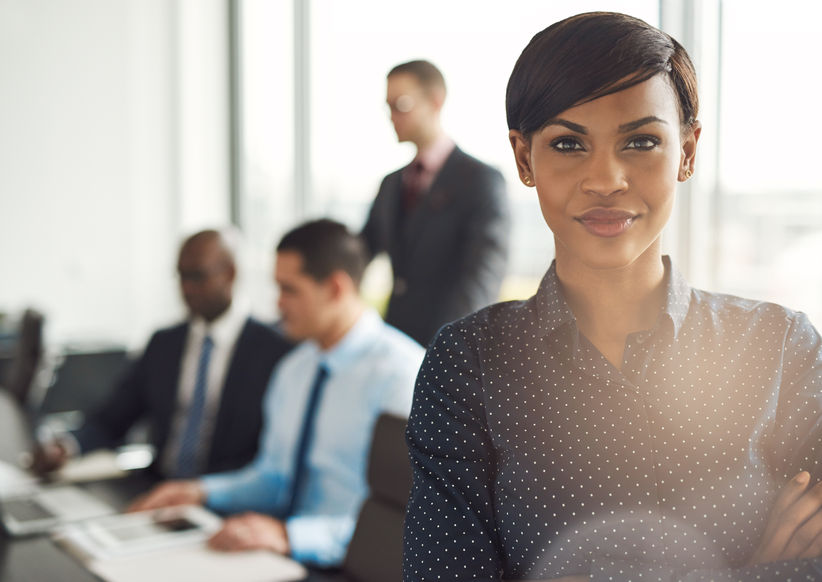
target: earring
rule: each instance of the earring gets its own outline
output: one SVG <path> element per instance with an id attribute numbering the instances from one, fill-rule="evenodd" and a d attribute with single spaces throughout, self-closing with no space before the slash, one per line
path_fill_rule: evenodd
<path id="1" fill-rule="evenodd" d="M 690 179 L 692 176 L 693 175 L 691 170 L 689 168 L 687 171 L 686 169 L 685 178 L 686 180 Z"/>
<path id="2" fill-rule="evenodd" d="M 532 182 L 531 177 L 529 176 L 525 176 L 523 179 L 524 183 L 528 186 L 530 186 Z"/>

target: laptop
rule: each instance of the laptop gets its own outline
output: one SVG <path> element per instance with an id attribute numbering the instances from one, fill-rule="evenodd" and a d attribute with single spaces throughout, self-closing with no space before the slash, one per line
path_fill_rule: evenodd
<path id="1" fill-rule="evenodd" d="M 22 536 L 49 532 L 60 525 L 110 514 L 115 512 L 114 508 L 94 497 L 91 493 L 72 485 L 40 485 L 33 476 L 10 464 L 0 461 L 0 520 L 8 533 L 13 536 Z"/>

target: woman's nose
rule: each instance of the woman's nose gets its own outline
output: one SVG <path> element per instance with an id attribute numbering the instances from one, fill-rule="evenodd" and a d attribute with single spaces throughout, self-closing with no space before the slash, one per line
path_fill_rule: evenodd
<path id="1" fill-rule="evenodd" d="M 600 196 L 609 196 L 625 191 L 628 185 L 624 167 L 617 155 L 611 152 L 600 152 L 592 155 L 587 170 L 587 174 L 582 184 L 583 190 L 588 193 Z"/>

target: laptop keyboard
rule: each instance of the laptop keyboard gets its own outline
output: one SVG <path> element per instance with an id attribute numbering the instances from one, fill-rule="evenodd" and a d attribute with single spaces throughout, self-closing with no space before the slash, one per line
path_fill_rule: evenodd
<path id="1" fill-rule="evenodd" d="M 48 510 L 35 500 L 31 499 L 13 499 L 2 502 L 2 508 L 4 513 L 13 517 L 19 522 L 24 522 L 43 519 L 49 519 L 55 517 L 55 514 Z"/>

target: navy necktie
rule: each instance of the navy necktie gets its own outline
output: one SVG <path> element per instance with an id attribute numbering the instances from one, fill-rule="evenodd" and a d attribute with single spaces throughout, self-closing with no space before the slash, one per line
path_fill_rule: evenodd
<path id="1" fill-rule="evenodd" d="M 297 506 L 298 498 L 301 492 L 305 481 L 307 456 L 311 445 L 315 423 L 323 388 L 329 375 L 329 371 L 325 364 L 321 363 L 318 368 L 310 393 L 295 454 L 291 495 L 283 517 L 292 515 Z"/>
<path id="2" fill-rule="evenodd" d="M 184 431 L 181 439 L 175 476 L 179 478 L 188 478 L 197 475 L 197 456 L 201 426 L 205 408 L 208 379 L 208 369 L 213 342 L 210 337 L 206 336 L 203 341 L 198 365 L 194 391 L 187 412 Z"/>

